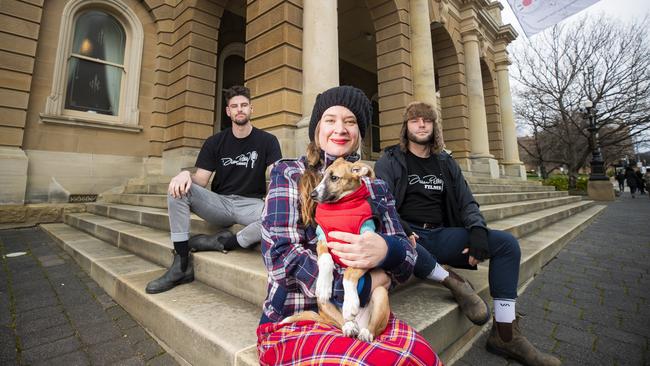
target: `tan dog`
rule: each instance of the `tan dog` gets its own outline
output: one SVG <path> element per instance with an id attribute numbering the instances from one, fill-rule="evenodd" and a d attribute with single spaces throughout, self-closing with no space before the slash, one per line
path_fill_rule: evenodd
<path id="1" fill-rule="evenodd" d="M 342 329 L 345 336 L 354 337 L 364 341 L 370 342 L 384 331 L 387 325 L 390 311 L 387 289 L 380 286 L 371 292 L 369 303 L 364 308 L 360 308 L 360 302 L 357 290 L 357 286 L 360 279 L 365 274 L 366 270 L 349 267 L 345 269 L 343 282 L 344 292 L 344 300 L 341 312 L 330 300 L 332 294 L 333 272 L 337 264 L 331 254 L 325 240 L 319 240 L 317 247 L 319 272 L 316 285 L 316 294 L 318 302 L 319 313 L 308 311 L 299 313 L 284 320 L 283 322 L 293 322 L 301 320 L 311 320 L 330 324 Z M 333 204 L 343 201 L 347 198 L 358 196 L 359 192 L 364 192 L 362 177 L 374 178 L 374 173 L 368 165 L 361 163 L 350 163 L 339 157 L 326 171 L 321 181 L 311 194 L 311 198 L 322 205 Z M 316 216 L 320 231 L 323 220 L 319 221 L 319 206 Z M 355 217 L 344 216 L 342 221 L 350 220 L 354 221 Z M 364 227 L 371 227 L 374 231 L 374 225 L 364 221 Z M 337 260 L 339 266 L 343 264 Z M 351 234 L 359 234 L 358 231 Z"/>

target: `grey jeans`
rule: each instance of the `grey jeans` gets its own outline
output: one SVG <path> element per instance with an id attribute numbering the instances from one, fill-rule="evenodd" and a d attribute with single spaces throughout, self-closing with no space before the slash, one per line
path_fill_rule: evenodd
<path id="1" fill-rule="evenodd" d="M 242 247 L 247 248 L 261 241 L 261 217 L 264 205 L 263 200 L 236 195 L 220 195 L 198 185 L 192 183 L 188 194 L 180 198 L 175 198 L 168 194 L 168 209 L 172 242 L 185 241 L 190 238 L 190 216 L 192 212 L 212 224 L 226 227 L 235 224 L 247 225 L 237 233 L 237 240 Z"/>

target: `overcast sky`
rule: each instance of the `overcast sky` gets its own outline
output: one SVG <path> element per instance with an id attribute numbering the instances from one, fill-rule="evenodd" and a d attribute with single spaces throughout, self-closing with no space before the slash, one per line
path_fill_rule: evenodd
<path id="1" fill-rule="evenodd" d="M 562 23 L 571 22 L 576 20 L 587 14 L 596 16 L 602 13 L 604 13 L 622 21 L 630 21 L 636 18 L 641 18 L 646 15 L 650 15 L 650 0 L 600 0 L 600 1 L 576 14 L 564 20 Z M 502 4 L 504 8 L 502 12 L 502 20 L 504 24 L 512 23 L 519 35 L 515 42 L 525 39 L 525 35 L 506 0 L 499 0 Z"/>
<path id="2" fill-rule="evenodd" d="M 585 15 L 598 16 L 603 13 L 613 17 L 623 22 L 630 21 L 639 20 L 645 16 L 650 16 L 650 0 L 600 0 L 600 1 L 564 20 L 561 24 L 564 24 L 576 21 Z M 497 0 L 503 4 L 502 18 L 503 24 L 512 24 L 518 34 L 518 38 L 509 47 L 510 53 L 521 42 L 525 41 L 526 37 L 524 33 L 506 0 Z M 519 136 L 529 134 L 526 130 L 519 125 L 517 131 Z M 514 88 L 517 84 L 516 80 L 511 78 L 510 83 Z M 548 27 L 547 30 L 532 36 L 533 39 L 541 34 L 550 30 Z M 641 150 L 647 150 L 650 146 L 646 143 Z"/>

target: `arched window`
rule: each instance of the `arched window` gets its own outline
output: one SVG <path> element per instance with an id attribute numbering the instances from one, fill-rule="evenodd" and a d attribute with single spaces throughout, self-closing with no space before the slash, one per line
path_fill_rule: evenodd
<path id="1" fill-rule="evenodd" d="M 41 114 L 41 121 L 46 122 L 79 125 L 88 127 L 117 129 L 137 132 L 142 130 L 138 123 L 138 90 L 143 40 L 142 26 L 134 13 L 119 0 L 74 0 L 67 4 L 63 12 L 59 42 L 55 64 L 52 93 L 48 98 L 45 112 Z"/>
<path id="2" fill-rule="evenodd" d="M 96 10 L 91 10 L 80 15 L 76 22 L 71 52 L 68 61 L 68 67 L 65 106 L 68 109 L 114 116 L 118 116 L 124 69 L 124 58 L 126 35 L 122 26 L 115 18 L 104 12 Z"/>

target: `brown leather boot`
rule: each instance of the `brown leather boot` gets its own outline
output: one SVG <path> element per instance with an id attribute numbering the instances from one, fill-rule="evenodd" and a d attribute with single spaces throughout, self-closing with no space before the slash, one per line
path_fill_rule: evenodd
<path id="1" fill-rule="evenodd" d="M 456 301 L 459 305 L 464 315 L 476 325 L 482 325 L 488 322 L 490 318 L 490 310 L 488 305 L 481 297 L 477 295 L 471 283 L 454 272 L 448 269 L 449 276 L 442 281 L 442 284 L 450 290 Z"/>
<path id="2" fill-rule="evenodd" d="M 538 350 L 521 333 L 519 327 L 519 315 L 513 323 L 500 323 L 494 322 L 487 340 L 486 349 L 490 352 L 499 355 L 514 359 L 525 365 L 532 366 L 556 366 L 561 365 L 561 361 L 556 357 Z M 508 342 L 503 339 L 510 339 Z"/>

